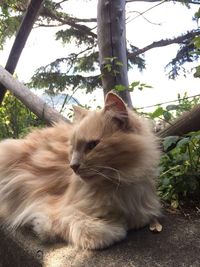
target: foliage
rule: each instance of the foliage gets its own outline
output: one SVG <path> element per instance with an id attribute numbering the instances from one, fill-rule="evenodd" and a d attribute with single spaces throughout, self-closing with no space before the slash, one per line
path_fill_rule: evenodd
<path id="1" fill-rule="evenodd" d="M 198 60 L 199 58 L 199 54 L 195 52 L 195 46 L 192 41 L 192 38 L 190 38 L 184 44 L 180 45 L 180 47 L 174 59 L 172 59 L 172 61 L 167 64 L 166 69 L 170 69 L 170 70 L 168 74 L 169 78 L 174 79 L 182 72 L 185 77 L 187 74 L 187 70 L 184 66 L 186 62 L 188 62 L 190 63 Z"/>
<path id="2" fill-rule="evenodd" d="M 200 196 L 200 131 L 198 132 L 188 133 L 187 135 L 181 136 L 169 136 L 164 139 L 162 144 L 163 146 L 163 154 L 160 163 L 160 173 L 158 181 L 158 190 L 161 197 L 164 201 L 170 203 L 173 208 L 177 208 L 181 202 L 187 201 L 191 197 L 195 198 Z M 191 110 L 195 105 L 200 104 L 200 96 L 189 98 L 186 92 L 183 97 L 179 94 L 176 103 L 171 103 L 165 107 L 160 105 L 152 112 L 145 114 L 157 123 L 158 121 L 165 126 L 165 124 L 169 124 L 184 113 Z"/>
<path id="3" fill-rule="evenodd" d="M 99 75 L 95 76 L 69 75 L 65 75 L 65 73 L 61 73 L 57 72 L 58 73 L 45 72 L 41 72 L 34 76 L 31 83 L 29 84 L 31 85 L 35 88 L 39 89 L 40 88 L 46 88 L 46 92 L 47 91 L 52 94 L 57 94 L 55 93 L 61 92 L 68 88 L 69 90 L 70 86 L 74 91 L 78 89 L 86 89 L 86 93 L 91 92 L 93 91 L 94 87 L 99 87 L 100 85 L 100 77 Z"/>
<path id="4" fill-rule="evenodd" d="M 160 164 L 160 169 L 161 173 L 159 179 L 159 184 L 158 189 L 162 199 L 169 202 L 173 208 L 177 208 L 179 205 L 181 200 L 192 197 L 194 198 L 199 197 L 200 191 L 200 131 L 190 133 L 185 136 L 181 137 L 177 136 L 170 136 L 165 138 L 163 142 L 164 150 L 165 154 L 163 154 Z M 173 147 L 173 149 L 170 148 Z"/>
<path id="5" fill-rule="evenodd" d="M 198 36 L 194 38 L 192 42 L 193 44 L 196 49 L 195 54 L 199 56 L 200 56 L 200 36 Z M 196 70 L 194 74 L 194 77 L 199 78 L 200 78 L 200 66 L 199 64 L 196 68 Z M 200 8 L 199 11 L 194 15 L 199 18 L 198 19 L 200 18 Z"/>
<path id="6" fill-rule="evenodd" d="M 75 44 L 78 46 L 83 45 L 81 44 L 94 45 L 95 41 L 94 38 L 90 37 L 91 36 L 84 35 L 78 30 L 71 27 L 71 28 L 65 30 L 61 30 L 56 33 L 56 40 L 62 40 L 63 44 L 69 43 L 73 41 L 75 41 Z"/>
<path id="7" fill-rule="evenodd" d="M 164 152 L 161 158 L 160 167 L 160 172 L 158 189 L 161 197 L 163 200 L 169 202 L 173 208 L 177 208 L 182 200 L 185 199 L 185 200 L 191 197 L 195 198 L 200 196 L 200 132 L 193 132 L 183 136 L 169 136 L 163 139 L 163 150 Z M 168 122 L 180 116 L 183 112 L 191 110 L 192 107 L 200 102 L 200 97 L 196 97 L 189 99 L 185 93 L 184 98 L 178 97 L 178 105 L 170 105 L 165 108 L 159 107 L 151 114 L 151 118 L 156 118 L 161 116 L 163 119 L 167 119 Z"/>
<path id="8" fill-rule="evenodd" d="M 3 103 L 0 108 L 0 139 L 7 138 L 18 138 L 25 134 L 33 127 L 38 127 L 44 125 L 35 115 L 18 100 L 15 97 L 8 93 L 5 98 Z"/>
<path id="9" fill-rule="evenodd" d="M 124 86 L 120 84 L 116 85 L 114 89 L 116 92 L 120 92 L 125 90 L 128 89 L 128 91 L 132 92 L 137 89 L 141 91 L 146 88 L 152 88 L 152 86 L 141 82 L 139 81 L 135 81 L 131 83 L 127 89 L 125 86 Z"/>
<path id="10" fill-rule="evenodd" d="M 200 103 L 200 96 L 195 96 L 191 98 L 188 97 L 186 91 L 183 96 L 182 98 L 180 94 L 178 94 L 177 104 L 172 104 L 165 106 L 167 107 L 158 106 L 155 110 L 154 112 L 148 113 L 148 116 L 152 119 L 154 120 L 157 119 L 166 123 L 169 123 L 184 113 L 184 112 L 189 111 L 197 104 Z"/>
<path id="11" fill-rule="evenodd" d="M 15 5 L 16 3 L 17 5 L 17 1 L 13 1 L 9 0 L 7 1 L 3 0 L 1 1 L 0 16 L 0 49 L 3 49 L 5 43 L 7 39 L 12 37 L 15 34 L 19 27 L 22 19 L 22 15 L 18 12 L 16 12 Z"/>

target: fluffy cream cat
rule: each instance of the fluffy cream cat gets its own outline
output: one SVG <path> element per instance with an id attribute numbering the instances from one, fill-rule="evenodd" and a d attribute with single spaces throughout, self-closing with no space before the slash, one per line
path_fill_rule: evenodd
<path id="1" fill-rule="evenodd" d="M 90 249 L 97 249 L 106 247 L 125 238 L 128 229 L 143 227 L 160 214 L 160 204 L 155 191 L 154 181 L 159 155 L 155 139 L 146 121 L 139 117 L 126 107 L 123 101 L 116 94 L 110 93 L 106 97 L 104 109 L 100 111 L 89 111 L 78 107 L 74 107 L 75 117 L 75 123 L 71 125 L 60 122 L 53 127 L 34 131 L 25 138 L 17 140 L 5 140 L 0 143 L 0 216 L 4 219 L 6 224 L 13 229 L 26 225 L 31 226 L 36 234 L 43 240 L 59 237 L 79 247 Z"/>

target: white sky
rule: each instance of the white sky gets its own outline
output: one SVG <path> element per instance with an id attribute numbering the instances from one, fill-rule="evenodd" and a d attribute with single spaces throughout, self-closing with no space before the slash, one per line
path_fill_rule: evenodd
<path id="1" fill-rule="evenodd" d="M 143 91 L 136 91 L 132 93 L 133 105 L 136 107 L 145 106 L 176 99 L 179 92 L 182 96 L 186 90 L 190 96 L 200 93 L 200 80 L 193 78 L 192 73 L 185 78 L 182 76 L 174 81 L 168 79 L 164 70 L 165 65 L 175 56 L 178 45 L 172 45 L 167 47 L 153 49 L 145 53 L 146 65 L 146 69 L 141 73 L 135 68 L 129 72 L 129 83 L 138 80 L 153 86 L 153 89 L 146 89 Z M 141 48 L 153 42 L 162 39 L 171 38 L 187 32 L 197 26 L 195 21 L 192 21 L 192 17 L 199 7 L 194 5 L 189 9 L 180 4 L 165 3 L 144 14 L 147 19 L 154 23 L 161 24 L 160 26 L 149 23 L 144 19 L 140 17 L 127 24 L 127 39 L 132 41 L 132 44 Z M 55 29 L 43 28 L 40 29 L 36 28 L 30 35 L 25 48 L 22 54 L 16 70 L 19 80 L 28 82 L 36 69 L 41 66 L 49 63 L 57 58 L 66 56 L 75 49 L 73 45 L 64 47 L 59 41 L 55 41 Z M 96 17 L 96 11 L 97 1 L 69 0 L 64 7 L 68 12 L 78 17 L 87 18 Z M 98 98 L 97 104 L 102 104 L 103 99 L 102 95 L 99 91 L 86 97 L 82 94 L 75 95 L 82 104 L 88 103 L 92 104 L 94 97 Z M 134 3 L 127 5 L 127 11 L 137 11 L 141 12 L 156 4 L 148 3 Z M 8 57 L 12 45 L 13 39 L 7 43 L 4 50 L 0 52 L 0 64 L 4 66 Z M 128 13 L 128 17 L 133 18 L 137 13 Z M 191 65 L 194 66 L 199 64 L 197 62 Z"/>

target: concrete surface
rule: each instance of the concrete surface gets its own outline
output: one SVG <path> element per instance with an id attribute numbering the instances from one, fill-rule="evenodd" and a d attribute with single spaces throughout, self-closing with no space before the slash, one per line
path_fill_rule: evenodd
<path id="1" fill-rule="evenodd" d="M 127 239 L 107 249 L 100 251 L 85 251 L 76 249 L 63 243 L 57 244 L 42 245 L 39 241 L 27 232 L 23 233 L 18 232 L 14 234 L 6 233 L 2 228 L 0 232 L 0 267 L 76 267 L 161 267 L 200 267 L 200 217 L 188 218 L 178 215 L 167 214 L 162 220 L 163 230 L 161 233 L 152 233 L 146 228 L 136 231 L 129 232 Z"/>

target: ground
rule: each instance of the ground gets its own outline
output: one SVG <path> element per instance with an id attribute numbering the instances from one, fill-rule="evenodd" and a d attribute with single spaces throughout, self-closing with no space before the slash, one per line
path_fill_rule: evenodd
<path id="1" fill-rule="evenodd" d="M 200 215 L 197 211 L 195 214 L 191 213 L 175 213 L 166 211 L 162 219 L 163 229 L 162 233 L 153 233 L 149 231 L 148 227 L 135 231 L 129 231 L 127 239 L 107 249 L 100 251 L 87 251 L 79 250 L 65 244 L 43 245 L 30 235 L 26 233 L 9 234 L 2 230 L 0 242 L 0 267 L 35 267 L 39 266 L 48 267 L 161 267 L 200 267 Z"/>

